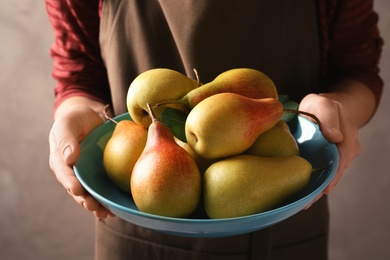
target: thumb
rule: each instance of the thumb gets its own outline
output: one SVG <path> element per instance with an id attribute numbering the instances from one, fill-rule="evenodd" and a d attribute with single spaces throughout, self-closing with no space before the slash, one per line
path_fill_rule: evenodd
<path id="1" fill-rule="evenodd" d="M 323 126 L 321 132 L 322 130 L 322 134 L 326 140 L 327 139 L 330 142 L 335 143 L 339 143 L 343 141 L 344 137 L 339 127 L 331 124 L 328 124 L 324 119 L 322 125 Z"/>
<path id="2" fill-rule="evenodd" d="M 332 109 L 317 112 L 317 116 L 321 122 L 321 131 L 324 138 L 331 142 L 335 143 L 339 143 L 343 141 L 344 137 L 342 132 L 341 129 L 341 124 L 340 119 L 339 110 L 337 107 Z"/>
<path id="3" fill-rule="evenodd" d="M 76 161 L 79 155 L 80 148 L 77 136 L 77 129 L 71 124 L 68 123 L 66 119 L 64 120 L 58 120 L 53 124 L 52 133 L 52 138 L 51 144 L 56 146 L 56 149 L 63 160 L 67 165 L 73 165 Z"/>
<path id="4" fill-rule="evenodd" d="M 300 110 L 314 114 L 318 118 L 321 123 L 321 131 L 323 136 L 329 141 L 334 143 L 338 143 L 342 141 L 344 137 L 341 131 L 340 112 L 340 107 L 339 103 L 333 101 L 325 97 L 317 95 L 312 94 L 305 97 L 300 104 L 299 107 Z"/>
<path id="5" fill-rule="evenodd" d="M 79 144 L 92 130 L 103 122 L 101 117 L 92 109 L 86 106 L 74 106 L 72 110 L 68 113 L 59 118 L 54 122 L 52 131 L 59 151 L 62 155 L 64 162 L 68 165 L 74 164 L 79 156 L 80 152 L 80 146 Z"/>
<path id="6" fill-rule="evenodd" d="M 73 165 L 76 161 L 79 156 L 80 150 L 80 146 L 76 139 L 64 138 L 63 141 L 63 147 L 60 146 L 60 148 L 62 152 L 64 162 L 68 165 Z"/>
<path id="7" fill-rule="evenodd" d="M 77 141 L 75 143 L 75 139 L 69 136 L 67 137 L 65 133 L 68 131 L 62 131 L 61 124 L 54 124 L 49 137 L 50 152 L 49 161 L 50 167 L 60 183 L 64 186 L 69 193 L 73 195 L 80 195 L 84 193 L 82 188 L 75 177 L 72 167 L 78 156 L 77 154 L 79 150 Z"/>

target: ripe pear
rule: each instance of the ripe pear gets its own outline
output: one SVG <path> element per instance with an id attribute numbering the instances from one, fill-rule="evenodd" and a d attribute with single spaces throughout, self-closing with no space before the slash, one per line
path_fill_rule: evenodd
<path id="1" fill-rule="evenodd" d="M 289 128 L 286 122 L 280 120 L 276 125 L 267 131 L 261 134 L 255 141 L 249 149 L 243 153 L 260 156 L 299 156 L 299 149 L 296 141 L 294 137 L 291 133 Z"/>
<path id="2" fill-rule="evenodd" d="M 188 152 L 192 157 L 196 163 L 201 174 L 203 174 L 208 167 L 212 164 L 218 160 L 216 159 L 209 159 L 201 157 L 201 156 L 194 152 L 187 142 L 184 142 L 177 138 L 175 138 L 176 143 Z"/>
<path id="3" fill-rule="evenodd" d="M 132 82 L 129 87 L 126 100 L 128 112 L 133 120 L 137 123 L 147 128 L 152 122 L 146 106 L 147 103 L 154 105 L 162 101 L 181 98 L 181 97 L 199 86 L 198 81 L 192 79 L 177 71 L 165 68 L 157 68 L 155 69 L 147 70 L 136 77 Z M 165 108 L 165 106 L 161 106 L 153 110 L 156 116 L 160 121 L 161 119 L 160 115 Z M 185 106 L 178 104 L 171 104 L 169 106 L 186 112 Z"/>
<path id="4" fill-rule="evenodd" d="M 147 129 L 130 120 L 123 120 L 118 122 L 111 137 L 104 148 L 103 157 L 103 161 L 104 167 L 108 176 L 114 184 L 122 190 L 130 193 L 130 179 L 133 168 L 135 164 L 142 152 L 145 146 L 147 138 Z"/>
<path id="5" fill-rule="evenodd" d="M 291 196 L 304 188 L 309 182 L 312 170 L 312 166 L 308 161 L 301 157 L 296 156 L 270 157 L 263 157 L 248 155 L 238 155 L 217 162 L 210 166 L 205 172 L 203 181 L 204 201 L 205 211 L 210 218 L 228 218 L 239 217 L 258 213 L 273 209 L 278 206 Z"/>
<path id="6" fill-rule="evenodd" d="M 157 119 L 150 111 L 153 121 L 148 130 L 148 136 L 146 145 L 133 170 L 131 178 L 131 192 L 135 203 L 139 210 L 147 213 L 170 217 L 185 217 L 191 214 L 196 208 L 200 200 L 202 180 L 198 167 L 192 157 L 181 147 L 175 142 L 174 137 L 169 128 Z"/>
<path id="7" fill-rule="evenodd" d="M 232 93 L 220 93 L 209 97 L 203 100 L 190 111 L 185 124 L 185 133 L 187 141 L 190 146 L 196 153 L 205 158 L 212 159 L 216 159 L 239 154 L 248 149 L 254 142 L 259 135 L 273 127 L 280 119 L 283 114 L 283 105 L 276 99 L 272 98 L 254 99 Z"/>
<path id="8" fill-rule="evenodd" d="M 206 98 L 219 93 L 225 93 L 227 92 L 239 94 L 251 98 L 278 98 L 278 94 L 277 89 L 273 81 L 265 74 L 259 70 L 247 68 L 236 68 L 234 69 L 228 70 L 218 75 L 213 81 L 206 83 L 199 87 L 187 93 L 184 97 L 179 100 L 173 101 L 161 102 L 159 105 L 166 103 L 183 103 L 191 109 Z"/>

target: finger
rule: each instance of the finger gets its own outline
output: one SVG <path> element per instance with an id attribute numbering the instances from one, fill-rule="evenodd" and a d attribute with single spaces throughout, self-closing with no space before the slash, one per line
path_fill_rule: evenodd
<path id="1" fill-rule="evenodd" d="M 344 137 L 341 131 L 341 127 L 339 119 L 339 115 L 340 105 L 338 102 L 331 100 L 325 97 L 318 95 L 312 94 L 305 97 L 300 104 L 299 109 L 313 114 L 317 116 L 321 123 L 321 131 L 324 137 L 331 142 L 337 143 L 342 141 Z"/>
<path id="2" fill-rule="evenodd" d="M 85 106 L 75 105 L 69 113 L 59 118 L 54 122 L 52 130 L 53 135 L 65 162 L 69 165 L 74 164 L 79 156 L 80 150 L 79 144 L 92 130 L 103 122 L 102 118 L 100 117 L 98 113 L 89 107 Z"/>
<path id="3" fill-rule="evenodd" d="M 76 202 L 87 210 L 93 212 L 96 217 L 101 218 L 103 219 L 109 217 L 107 216 L 114 217 L 115 215 L 102 205 L 96 200 L 91 196 L 87 194 L 85 194 L 81 196 L 73 196 Z"/>
<path id="4" fill-rule="evenodd" d="M 58 151 L 64 162 L 68 165 L 73 165 L 76 161 L 79 155 L 80 150 L 79 145 L 78 137 L 79 131 L 75 125 L 74 125 L 65 118 L 63 120 L 57 120 L 53 125 L 51 133 L 51 138 L 50 143 L 52 144 L 51 149 L 59 150 Z"/>
<path id="5" fill-rule="evenodd" d="M 81 203 L 82 206 L 89 211 L 91 211 L 93 212 L 98 210 L 100 205 L 98 201 L 93 198 L 93 197 L 86 193 L 84 195 L 80 196 L 78 196 L 78 202 Z"/>
<path id="6" fill-rule="evenodd" d="M 306 210 L 308 209 L 320 199 L 324 194 L 322 193 L 320 194 L 311 202 L 303 209 Z"/>
<path id="7" fill-rule="evenodd" d="M 330 194 L 330 192 L 332 192 L 339 182 L 342 176 L 344 169 L 341 169 L 340 166 L 336 173 L 334 178 L 331 181 L 327 187 L 323 190 L 323 194 Z"/>
<path id="8" fill-rule="evenodd" d="M 339 153 L 339 166 L 336 173 L 335 177 L 324 191 L 325 194 L 329 194 L 333 190 L 340 180 L 343 174 L 352 164 L 354 159 L 359 155 L 361 151 L 361 147 L 358 136 L 358 131 L 356 127 L 346 118 L 348 117 L 341 116 L 343 121 L 342 126 L 342 132 L 348 133 L 344 139 L 342 143 L 337 144 Z"/>
<path id="9" fill-rule="evenodd" d="M 59 181 L 71 195 L 79 196 L 85 193 L 85 191 L 74 174 L 72 167 L 79 156 L 80 152 L 80 147 L 79 142 L 95 127 L 102 123 L 102 120 L 96 112 L 89 107 L 81 106 L 74 106 L 72 111 L 67 114 L 60 117 L 55 121 L 51 130 L 49 139 L 50 151 L 50 166 Z"/>
<path id="10" fill-rule="evenodd" d="M 62 184 L 69 194 L 76 196 L 79 196 L 85 193 L 85 191 L 74 174 L 72 166 L 67 164 L 63 159 L 62 153 L 59 151 L 59 147 L 57 144 L 56 139 L 53 132 L 51 132 L 49 140 L 50 150 L 49 162 L 50 166 L 58 181 Z"/>
<path id="11" fill-rule="evenodd" d="M 104 219 L 108 217 L 115 217 L 115 214 L 114 214 L 104 207 L 105 206 L 100 205 L 99 209 L 98 210 L 94 212 L 94 214 L 97 218 Z"/>

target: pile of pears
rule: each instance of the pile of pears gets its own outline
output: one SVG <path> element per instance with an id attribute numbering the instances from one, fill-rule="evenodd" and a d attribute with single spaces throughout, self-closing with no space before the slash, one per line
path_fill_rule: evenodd
<path id="1" fill-rule="evenodd" d="M 116 186 L 131 195 L 137 208 L 142 212 L 169 217 L 187 218 L 200 207 L 211 219 L 240 217 L 270 210 L 276 207 L 301 190 L 308 184 L 312 171 L 312 165 L 300 155 L 298 146 L 286 122 L 281 119 L 284 113 L 283 105 L 278 99 L 278 91 L 272 80 L 263 72 L 248 68 L 237 68 L 223 72 L 210 82 L 201 83 L 197 75 L 196 80 L 174 70 L 163 68 L 157 68 L 143 72 L 130 84 L 126 99 L 128 111 L 132 120 L 123 120 L 118 122 L 111 137 L 104 150 L 103 163 L 108 176 Z M 184 128 L 185 140 L 178 138 L 162 120 L 162 115 L 167 108 L 178 110 L 186 116 Z"/>

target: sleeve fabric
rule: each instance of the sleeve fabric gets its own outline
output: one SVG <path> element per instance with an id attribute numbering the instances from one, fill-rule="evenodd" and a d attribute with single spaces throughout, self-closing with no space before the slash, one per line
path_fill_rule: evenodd
<path id="1" fill-rule="evenodd" d="M 318 15 L 321 43 L 321 70 L 323 91 L 328 91 L 331 86 L 342 80 L 353 79 L 360 81 L 373 91 L 378 105 L 383 89 L 383 82 L 379 75 L 379 61 L 383 45 L 383 41 L 380 35 L 378 27 L 378 16 L 373 9 L 373 0 L 317 0 Z M 78 95 L 85 96 L 109 104 L 111 99 L 106 70 L 100 54 L 99 39 L 99 29 L 102 0 L 85 0 L 81 1 L 69 0 L 46 0 L 46 4 L 49 18 L 54 30 L 55 40 L 51 48 L 51 55 L 54 61 L 52 76 L 58 81 L 55 90 L 55 108 L 67 97 Z"/>
<path id="2" fill-rule="evenodd" d="M 55 39 L 50 51 L 51 56 L 53 60 L 53 70 L 52 74 L 57 83 L 54 91 L 55 95 L 55 109 L 64 100 L 72 96 L 84 96 L 105 103 L 110 103 L 110 93 L 106 70 L 100 54 L 99 39 L 99 26 L 100 20 L 99 16 L 100 0 L 85 0 L 81 1 L 69 0 L 46 0 L 46 6 L 50 21 L 52 25 Z"/>
<path id="3" fill-rule="evenodd" d="M 372 90 L 375 96 L 378 106 L 383 89 L 383 82 L 379 74 L 379 62 L 383 45 L 383 40 L 380 36 L 378 25 L 378 16 L 373 7 L 373 0 L 357 0 L 353 1 L 343 0 L 318 0 L 319 14 L 320 20 L 322 44 L 322 73 L 325 80 L 324 86 L 329 87 L 335 84 L 339 81 L 347 79 L 352 79 L 360 81 Z"/>

